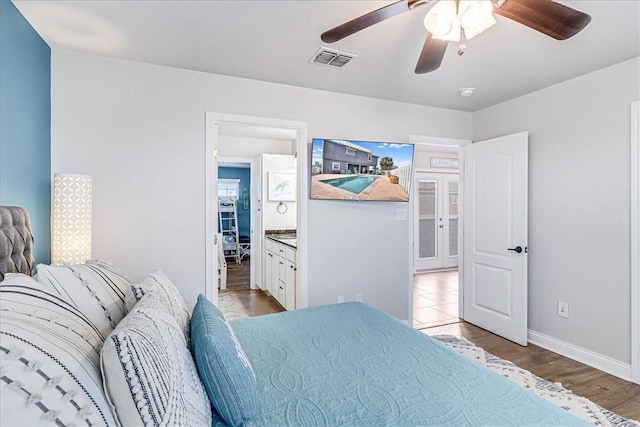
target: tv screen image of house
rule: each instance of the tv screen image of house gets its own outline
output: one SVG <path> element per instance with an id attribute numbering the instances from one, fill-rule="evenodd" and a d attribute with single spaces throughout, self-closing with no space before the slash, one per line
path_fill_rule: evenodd
<path id="1" fill-rule="evenodd" d="M 405 202 L 409 201 L 414 146 L 410 144 L 348 140 L 324 139 L 314 138 L 312 142 L 312 150 L 310 186 L 310 199 L 337 200 L 382 201 Z"/>

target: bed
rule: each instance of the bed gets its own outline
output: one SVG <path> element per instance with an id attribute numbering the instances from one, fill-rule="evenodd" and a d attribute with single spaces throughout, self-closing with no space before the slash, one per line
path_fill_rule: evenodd
<path id="1" fill-rule="evenodd" d="M 20 272 L 8 273 L 0 286 L 1 425 L 245 425 L 249 426 L 496 425 L 574 426 L 586 424 L 575 416 L 462 356 L 451 349 L 374 308 L 360 303 L 338 304 L 227 322 L 222 314 L 202 295 L 192 310 L 185 305 L 176 287 L 160 269 L 136 283 L 110 264 L 92 261 L 82 265 L 57 267 L 38 265 L 36 279 L 30 277 L 30 263 L 18 263 Z M 5 210 L 2 206 L 0 228 L 7 229 Z"/>

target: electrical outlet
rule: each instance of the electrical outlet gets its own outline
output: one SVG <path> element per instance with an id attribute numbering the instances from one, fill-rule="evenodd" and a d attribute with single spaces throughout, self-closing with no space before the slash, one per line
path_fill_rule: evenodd
<path id="1" fill-rule="evenodd" d="M 359 293 L 357 293 L 356 296 L 356 301 L 359 302 L 363 302 L 363 294 Z"/>
<path id="2" fill-rule="evenodd" d="M 344 296 L 341 295 L 337 297 L 337 302 L 340 303 L 344 303 Z"/>
<path id="3" fill-rule="evenodd" d="M 569 307 L 568 303 L 567 303 L 559 301 L 558 300 L 557 311 L 558 316 L 565 318 L 568 318 L 569 314 Z"/>

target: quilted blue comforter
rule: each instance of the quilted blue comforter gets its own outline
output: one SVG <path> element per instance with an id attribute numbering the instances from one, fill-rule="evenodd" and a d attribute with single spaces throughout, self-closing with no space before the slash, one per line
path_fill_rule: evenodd
<path id="1" fill-rule="evenodd" d="M 233 321 L 232 326 L 256 372 L 261 413 L 250 425 L 263 426 L 379 426 L 447 425 L 572 426 L 586 424 L 571 414 L 468 359 L 435 340 L 405 325 L 386 314 L 360 303 L 346 303 Z M 213 425 L 224 425 L 219 416 Z"/>

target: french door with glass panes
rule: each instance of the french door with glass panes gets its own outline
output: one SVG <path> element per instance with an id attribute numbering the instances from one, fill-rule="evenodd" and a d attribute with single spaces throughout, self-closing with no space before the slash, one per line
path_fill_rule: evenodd
<path id="1" fill-rule="evenodd" d="M 416 204 L 414 203 L 415 208 L 414 239 L 414 270 L 419 271 L 437 269 L 454 268 L 458 266 L 458 174 L 452 173 L 436 173 L 416 171 L 414 187 Z"/>

